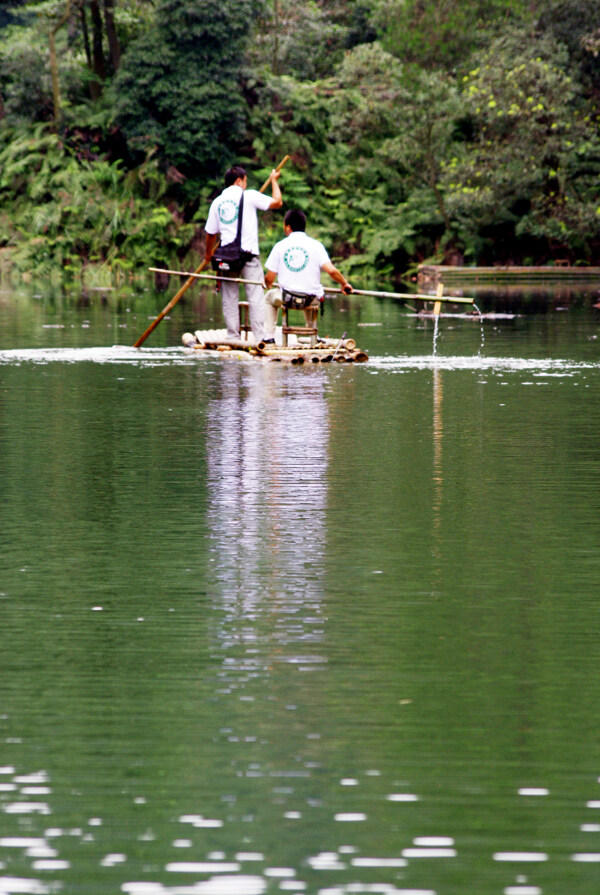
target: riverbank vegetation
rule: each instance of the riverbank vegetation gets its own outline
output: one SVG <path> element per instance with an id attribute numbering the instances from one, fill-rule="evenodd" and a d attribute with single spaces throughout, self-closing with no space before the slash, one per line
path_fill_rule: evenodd
<path id="1" fill-rule="evenodd" d="M 600 56 L 600 0 L 447 0 L 166 0 L 7 0 L 0 15 L 0 253 L 16 270 L 40 271 L 58 266 L 75 275 L 86 269 L 128 274 L 152 265 L 196 267 L 202 252 L 204 223 L 210 199 L 221 186 L 223 169 L 236 160 L 249 167 L 251 184 L 257 188 L 285 153 L 292 156 L 282 175 L 285 207 L 297 206 L 308 212 L 311 232 L 321 238 L 349 275 L 399 277 L 420 262 L 494 264 L 596 263 L 600 244 Z M 273 214 L 261 232 L 264 251 L 281 235 L 281 214 Z"/>

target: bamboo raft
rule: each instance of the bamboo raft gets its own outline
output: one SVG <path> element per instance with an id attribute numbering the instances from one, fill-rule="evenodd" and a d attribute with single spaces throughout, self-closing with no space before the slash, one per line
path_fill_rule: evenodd
<path id="1" fill-rule="evenodd" d="M 285 311 L 281 331 L 282 345 L 263 342 L 255 343 L 248 320 L 248 302 L 241 301 L 239 305 L 245 319 L 240 319 L 240 330 L 244 337 L 234 340 L 228 339 L 226 330 L 200 330 L 184 333 L 182 337 L 184 348 L 191 352 L 197 351 L 218 356 L 263 360 L 296 364 L 337 362 L 342 363 L 360 363 L 368 361 L 368 354 L 357 347 L 354 339 L 346 339 L 346 332 L 340 340 L 318 337 L 316 318 L 311 326 L 288 326 Z M 151 267 L 151 272 L 184 276 L 188 278 L 174 297 L 135 343 L 133 347 L 140 347 L 150 333 L 176 303 L 187 288 L 195 279 L 219 281 L 227 279 L 238 284 L 249 284 L 262 285 L 262 281 L 200 273 L 204 264 L 194 273 Z M 432 313 L 435 318 L 440 317 L 442 303 L 474 305 L 473 297 L 443 296 L 443 284 L 438 284 L 435 294 L 408 293 L 396 293 L 354 289 L 351 295 L 400 299 L 404 301 L 406 298 L 434 304 Z M 342 289 L 325 287 L 323 292 L 331 294 L 342 294 Z M 407 305 L 412 312 L 416 310 Z M 310 338 L 302 338 L 308 334 Z"/>
<path id="2" fill-rule="evenodd" d="M 235 340 L 227 339 L 226 330 L 199 330 L 193 333 L 187 332 L 182 335 L 182 344 L 191 352 L 197 352 L 204 355 L 273 362 L 287 362 L 295 365 L 325 363 L 362 363 L 368 361 L 368 353 L 357 348 L 355 340 L 343 337 L 337 340 L 329 338 L 320 339 L 316 346 L 311 346 L 308 339 L 296 338 L 285 347 L 276 344 L 260 342 L 256 345 L 252 338 Z"/>

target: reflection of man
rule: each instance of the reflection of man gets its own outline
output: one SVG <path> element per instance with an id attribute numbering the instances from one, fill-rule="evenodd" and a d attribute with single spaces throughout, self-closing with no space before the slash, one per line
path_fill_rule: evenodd
<path id="1" fill-rule="evenodd" d="M 314 619 L 324 595 L 326 576 L 326 527 L 331 456 L 329 407 L 327 399 L 327 381 L 324 377 L 282 376 L 278 365 L 266 363 L 223 364 L 216 368 L 202 436 L 206 444 L 206 501 L 211 563 L 211 595 L 219 609 L 216 625 L 222 632 L 224 641 L 245 643 L 266 636 L 264 608 L 260 601 L 267 596 L 275 597 L 280 608 L 306 609 L 294 616 L 294 631 L 286 633 L 290 656 L 297 656 L 309 639 L 313 647 L 320 637 L 314 628 Z M 226 676 L 241 677 L 255 660 L 262 669 L 264 662 L 258 654 L 237 668 L 225 666 Z M 307 502 L 307 460 L 310 456 L 310 498 Z M 309 557 L 311 574 L 306 575 L 305 563 Z M 275 630 L 271 638 L 277 647 Z"/>
<path id="2" fill-rule="evenodd" d="M 225 177 L 225 189 L 211 204 L 205 228 L 207 233 L 205 261 L 210 262 L 219 236 L 223 246 L 235 241 L 237 233 L 240 199 L 244 196 L 242 217 L 241 248 L 252 256 L 245 263 L 238 276 L 247 279 L 260 281 L 263 273 L 259 255 L 258 227 L 257 210 L 265 211 L 282 207 L 282 199 L 278 180 L 280 172 L 273 170 L 270 176 L 272 194 L 271 198 L 258 191 L 247 189 L 247 175 L 245 169 L 236 165 L 227 170 Z M 239 284 L 221 280 L 223 310 L 229 339 L 239 339 L 240 335 L 238 299 L 239 295 Z M 260 285 L 245 284 L 246 296 L 249 303 L 250 323 L 256 343 L 262 340 L 264 329 L 264 305 L 263 290 Z"/>
<path id="3" fill-rule="evenodd" d="M 322 270 L 329 274 L 332 279 L 339 284 L 345 294 L 353 293 L 353 289 L 344 276 L 331 262 L 324 245 L 306 234 L 306 216 L 301 210 L 291 209 L 284 216 L 284 230 L 286 237 L 274 246 L 266 262 L 265 286 L 269 290 L 266 294 L 265 328 L 266 332 L 265 342 L 273 342 L 279 309 L 289 295 L 306 297 L 307 302 L 304 312 L 307 326 L 313 326 L 316 315 L 315 308 L 324 295 L 324 290 L 320 280 Z M 276 275 L 281 289 L 272 288 Z"/>

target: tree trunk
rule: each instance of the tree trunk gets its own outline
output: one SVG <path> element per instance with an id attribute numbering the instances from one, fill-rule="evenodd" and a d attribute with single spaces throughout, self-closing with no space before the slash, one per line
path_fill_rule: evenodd
<path id="1" fill-rule="evenodd" d="M 103 0 L 105 24 L 108 42 L 110 59 L 113 73 L 116 73 L 120 64 L 121 50 L 114 22 L 114 0 Z"/>
<path id="2" fill-rule="evenodd" d="M 435 149 L 433 147 L 433 124 L 431 121 L 428 126 L 425 140 L 426 146 L 426 162 L 428 174 L 427 181 L 434 194 L 437 205 L 444 222 L 444 226 L 449 233 L 451 230 L 451 222 L 447 212 L 442 194 L 437 184 L 439 172 Z"/>
<path id="3" fill-rule="evenodd" d="M 90 5 L 92 24 L 92 39 L 93 69 L 100 82 L 104 81 L 106 74 L 106 67 L 103 46 L 103 23 L 98 0 L 91 0 Z"/>
<path id="4" fill-rule="evenodd" d="M 60 88 L 55 40 L 55 36 L 57 32 L 67 21 L 70 13 L 71 0 L 67 0 L 64 13 L 55 26 L 51 30 L 49 36 L 49 48 L 50 64 L 53 98 L 54 122 L 58 123 L 61 116 L 61 105 Z"/>
<path id="5" fill-rule="evenodd" d="M 273 55 L 272 70 L 274 75 L 279 75 L 279 43 L 280 17 L 279 0 L 274 0 L 274 18 L 273 37 L 274 41 L 273 48 Z"/>
<path id="6" fill-rule="evenodd" d="M 89 36 L 89 32 L 87 20 L 86 5 L 82 2 L 80 5 L 80 16 L 84 48 L 87 63 L 90 70 L 92 69 L 92 57 Z"/>

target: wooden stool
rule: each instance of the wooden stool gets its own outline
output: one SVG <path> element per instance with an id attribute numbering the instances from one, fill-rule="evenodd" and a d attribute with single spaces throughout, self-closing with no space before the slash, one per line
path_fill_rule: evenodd
<path id="1" fill-rule="evenodd" d="M 282 346 L 286 348 L 288 343 L 287 338 L 288 334 L 303 335 L 310 335 L 310 347 L 315 347 L 317 343 L 318 330 L 317 325 L 317 321 L 319 309 L 319 301 L 317 300 L 304 309 L 288 308 L 282 304 Z M 297 311 L 306 311 L 310 313 L 313 326 L 292 326 L 288 324 L 288 313 L 290 310 Z"/>
<path id="2" fill-rule="evenodd" d="M 248 301 L 239 301 L 240 325 L 240 333 L 243 340 L 248 338 L 248 333 L 251 332 L 251 327 L 249 323 L 249 305 Z"/>

